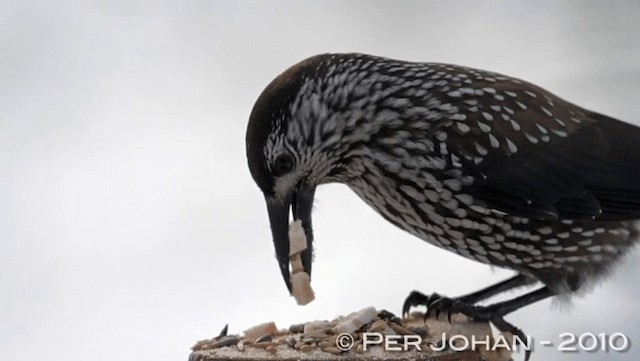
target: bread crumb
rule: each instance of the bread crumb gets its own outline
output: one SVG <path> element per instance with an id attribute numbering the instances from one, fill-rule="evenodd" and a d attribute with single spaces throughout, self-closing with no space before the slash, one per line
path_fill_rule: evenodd
<path id="1" fill-rule="evenodd" d="M 354 312 L 342 318 L 342 320 L 336 325 L 335 330 L 336 333 L 352 333 L 364 325 L 374 320 L 378 317 L 376 309 L 373 307 L 368 307 L 356 312 Z"/>
<path id="2" fill-rule="evenodd" d="M 307 242 L 305 233 L 300 220 L 298 220 L 291 223 L 289 227 L 289 235 L 290 249 L 289 256 L 291 257 L 304 251 L 307 247 Z"/>
<path id="3" fill-rule="evenodd" d="M 278 330 L 274 322 L 268 322 L 253 327 L 248 329 L 243 332 L 246 338 L 254 339 L 254 340 L 266 335 L 271 335 L 275 334 Z"/>
<path id="4" fill-rule="evenodd" d="M 309 303 L 314 300 L 315 296 L 313 291 L 310 285 L 310 280 L 309 275 L 305 272 L 299 272 L 291 275 L 292 293 L 296 301 L 300 305 L 305 305 Z"/>
<path id="5" fill-rule="evenodd" d="M 290 256 L 292 296 L 294 297 L 298 305 L 306 305 L 315 299 L 315 296 L 310 284 L 310 277 L 304 270 L 304 269 L 300 253 L 306 249 L 307 249 L 307 241 L 301 221 L 298 220 L 291 223 L 289 227 Z"/>
<path id="6" fill-rule="evenodd" d="M 300 254 L 296 254 L 296 255 L 290 257 L 291 271 L 292 274 L 301 273 L 299 272 L 304 272 L 303 264 L 301 258 Z"/>

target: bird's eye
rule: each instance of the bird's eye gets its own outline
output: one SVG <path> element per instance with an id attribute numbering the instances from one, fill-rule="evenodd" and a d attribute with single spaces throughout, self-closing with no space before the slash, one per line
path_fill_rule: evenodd
<path id="1" fill-rule="evenodd" d="M 275 177 L 279 177 L 288 173 L 293 169 L 294 165 L 294 159 L 289 153 L 284 153 L 277 156 L 272 165 L 272 173 Z"/>

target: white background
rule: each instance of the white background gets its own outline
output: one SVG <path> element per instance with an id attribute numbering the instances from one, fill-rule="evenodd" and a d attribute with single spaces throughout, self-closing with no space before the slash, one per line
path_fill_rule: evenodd
<path id="1" fill-rule="evenodd" d="M 640 3 L 620 1 L 504 1 L 329 2 L 154 1 L 11 1 L 0 3 L 0 360 L 186 360 L 194 341 L 216 335 L 227 322 L 233 334 L 261 322 L 274 320 L 281 328 L 300 321 L 326 319 L 371 305 L 399 313 L 403 298 L 413 289 L 454 295 L 469 292 L 511 275 L 439 250 L 392 227 L 342 185 L 329 185 L 318 188 L 315 213 L 316 249 L 313 282 L 317 297 L 311 305 L 299 308 L 287 293 L 276 264 L 263 199 L 248 173 L 244 151 L 244 132 L 252 104 L 266 84 L 293 63 L 317 53 L 357 51 L 407 60 L 450 62 L 502 72 L 532 81 L 579 105 L 631 122 L 640 123 Z M 569 306 L 544 301 L 507 317 L 534 337 L 556 341 L 560 332 L 625 332 L 634 343 L 627 354 L 561 354 L 550 349 L 538 349 L 537 360 L 637 360 L 640 356 L 639 256 L 635 254 L 605 283 Z"/>

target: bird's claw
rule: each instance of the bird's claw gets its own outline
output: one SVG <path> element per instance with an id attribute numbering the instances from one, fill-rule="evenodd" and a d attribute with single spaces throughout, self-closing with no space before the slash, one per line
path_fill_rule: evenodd
<path id="1" fill-rule="evenodd" d="M 436 293 L 434 293 L 428 296 L 418 291 L 413 291 L 405 300 L 402 310 L 403 316 L 407 316 L 411 308 L 412 307 L 421 306 L 425 306 L 427 309 L 424 315 L 425 322 L 428 318 L 433 317 L 437 320 L 442 313 L 447 313 L 447 318 L 450 323 L 452 314 L 457 313 L 463 313 L 462 311 L 467 309 L 472 306 L 466 304 L 463 300 L 459 299 L 446 297 Z"/>
<path id="2" fill-rule="evenodd" d="M 412 291 L 403 303 L 402 312 L 403 317 L 408 316 L 410 311 L 411 307 L 422 306 L 427 306 L 429 302 L 429 297 L 422 293 L 418 291 Z"/>
<path id="3" fill-rule="evenodd" d="M 503 333 L 508 332 L 521 340 L 522 340 L 528 344 L 529 343 L 527 335 L 520 329 L 516 327 L 512 324 L 504 320 L 503 316 L 497 316 L 491 320 L 490 320 L 493 325 L 499 330 Z M 525 356 L 524 361 L 529 361 L 531 354 L 531 349 L 526 347 L 525 352 Z"/>

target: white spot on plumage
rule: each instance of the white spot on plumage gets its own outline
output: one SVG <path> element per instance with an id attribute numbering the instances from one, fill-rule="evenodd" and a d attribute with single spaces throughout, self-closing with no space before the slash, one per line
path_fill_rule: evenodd
<path id="1" fill-rule="evenodd" d="M 504 242 L 503 245 L 508 248 L 513 249 L 517 249 L 517 243 L 510 241 L 508 242 Z"/>
<path id="2" fill-rule="evenodd" d="M 464 239 L 464 235 L 462 232 L 455 230 L 450 229 L 445 232 L 454 238 L 454 242 L 456 242 L 456 240 L 461 241 L 465 240 Z M 464 244 L 463 242 L 462 244 Z M 466 244 L 465 245 L 466 247 Z"/>
<path id="3" fill-rule="evenodd" d="M 428 213 L 427 215 L 430 219 L 432 221 L 436 224 L 440 225 L 444 223 L 444 217 L 437 213 Z"/>
<path id="4" fill-rule="evenodd" d="M 495 238 L 490 236 L 483 235 L 479 237 L 481 241 L 487 244 L 492 244 L 496 242 L 496 240 Z"/>
<path id="5" fill-rule="evenodd" d="M 538 228 L 538 233 L 545 235 L 548 235 L 552 233 L 552 228 L 550 227 L 543 227 L 539 229 Z"/>
<path id="6" fill-rule="evenodd" d="M 500 144 L 498 140 L 493 134 L 489 134 L 489 138 L 491 146 L 494 148 L 499 148 Z"/>
<path id="7" fill-rule="evenodd" d="M 424 191 L 425 196 L 432 202 L 434 203 L 438 202 L 440 197 L 438 193 L 434 191 L 428 189 Z"/>
<path id="8" fill-rule="evenodd" d="M 454 210 L 454 214 L 459 218 L 461 219 L 467 217 L 467 212 L 466 210 L 461 208 L 458 208 Z"/>
<path id="9" fill-rule="evenodd" d="M 602 251 L 602 246 L 598 245 L 595 245 L 590 247 L 587 249 L 591 252 L 598 253 Z"/>
<path id="10" fill-rule="evenodd" d="M 493 119 L 493 117 L 490 113 L 486 112 L 482 112 L 483 117 L 487 120 L 490 121 L 494 120 Z"/>
<path id="11" fill-rule="evenodd" d="M 462 227 L 466 228 L 467 229 L 473 229 L 477 228 L 477 222 L 471 220 L 467 218 L 466 218 L 461 221 Z"/>
<path id="12" fill-rule="evenodd" d="M 443 184 L 447 187 L 456 192 L 461 190 L 462 185 L 460 180 L 456 179 L 448 179 L 443 181 Z"/>
<path id="13" fill-rule="evenodd" d="M 446 223 L 453 227 L 460 227 L 461 223 L 460 219 L 448 217 L 445 218 Z"/>
<path id="14" fill-rule="evenodd" d="M 476 150 L 480 155 L 484 156 L 488 154 L 488 153 L 487 149 L 483 147 L 483 146 L 476 142 L 474 142 Z"/>
<path id="15" fill-rule="evenodd" d="M 457 208 L 458 207 L 458 203 L 457 200 L 453 199 L 451 199 L 447 201 L 441 201 L 441 205 L 450 210 L 453 210 Z"/>
<path id="16" fill-rule="evenodd" d="M 517 146 L 508 138 L 504 138 L 506 139 L 508 148 L 511 152 L 512 153 L 516 153 L 518 149 L 517 150 Z"/>
<path id="17" fill-rule="evenodd" d="M 442 142 L 440 144 L 440 154 L 443 155 L 447 155 L 448 153 L 447 147 L 446 143 Z"/>
<path id="18" fill-rule="evenodd" d="M 449 119 L 458 121 L 462 121 L 466 120 L 466 115 L 461 113 L 457 113 L 449 116 Z"/>
<path id="19" fill-rule="evenodd" d="M 585 231 L 584 233 L 583 231 L 581 235 L 585 237 L 593 237 L 595 234 L 595 232 L 591 231 Z"/>
<path id="20" fill-rule="evenodd" d="M 481 214 L 488 214 L 490 213 L 489 209 L 486 208 L 478 205 L 472 204 L 468 206 L 470 207 L 469 208 L 474 211 Z"/>
<path id="21" fill-rule="evenodd" d="M 567 132 L 561 130 L 551 129 L 551 131 L 555 134 L 560 137 L 567 137 Z"/>
<path id="22" fill-rule="evenodd" d="M 479 127 L 483 132 L 487 133 L 491 132 L 491 128 L 488 124 L 481 122 L 478 121 L 477 123 Z"/>
<path id="23" fill-rule="evenodd" d="M 462 133 L 466 133 L 470 131 L 470 127 L 466 124 L 461 122 L 457 122 L 456 124 L 458 128 Z"/>
<path id="24" fill-rule="evenodd" d="M 462 203 L 466 205 L 471 205 L 473 202 L 473 198 L 471 195 L 462 193 L 463 194 L 456 194 L 455 197 L 457 199 Z"/>
<path id="25" fill-rule="evenodd" d="M 527 108 L 527 107 L 524 103 L 517 101 L 516 102 L 516 103 L 522 110 L 526 110 Z"/>
<path id="26" fill-rule="evenodd" d="M 538 139 L 531 135 L 525 132 L 524 133 L 526 137 L 531 143 L 536 144 L 538 143 Z"/>
<path id="27" fill-rule="evenodd" d="M 546 128 L 541 125 L 537 123 L 536 122 L 536 126 L 541 133 L 543 134 L 547 134 L 547 132 L 548 132 Z"/>
<path id="28" fill-rule="evenodd" d="M 454 108 L 452 104 L 450 103 L 444 103 L 439 106 L 438 109 L 445 111 L 449 111 L 453 109 Z"/>
<path id="29" fill-rule="evenodd" d="M 580 246 L 585 247 L 590 246 L 593 242 L 593 240 L 591 239 L 585 239 L 587 240 L 582 240 L 576 243 Z"/>
<path id="30" fill-rule="evenodd" d="M 402 185 L 398 188 L 408 196 L 419 202 L 425 202 L 426 200 L 426 196 L 422 193 L 418 192 L 414 187 L 407 185 Z"/>

